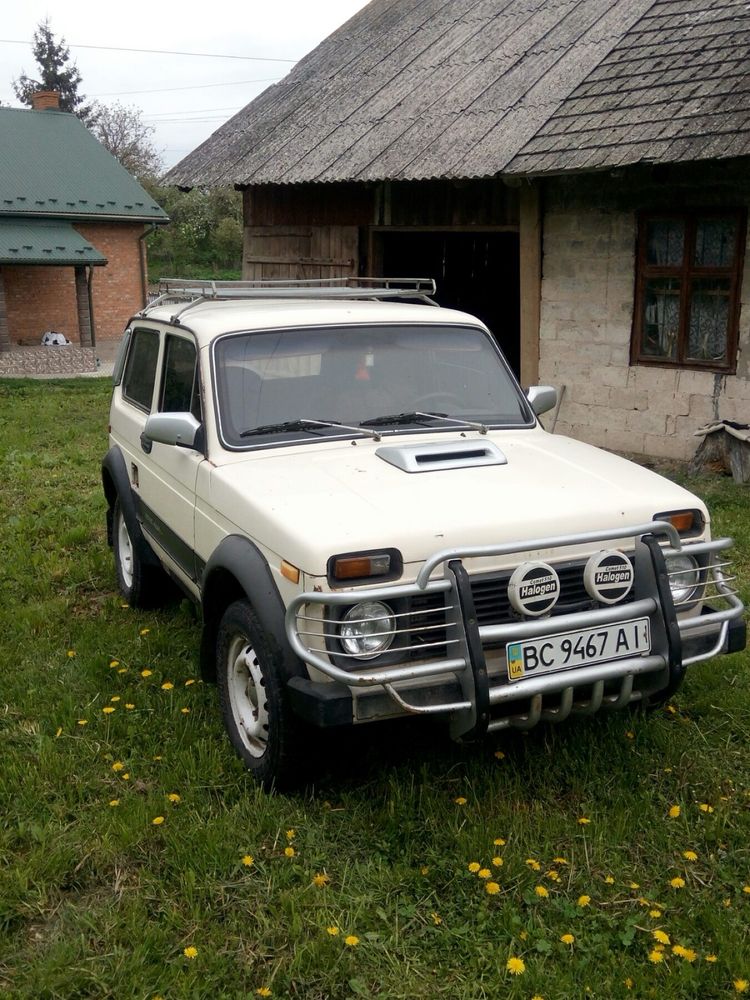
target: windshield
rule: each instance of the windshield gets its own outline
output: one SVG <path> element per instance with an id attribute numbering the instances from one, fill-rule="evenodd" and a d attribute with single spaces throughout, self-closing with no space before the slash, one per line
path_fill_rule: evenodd
<path id="1" fill-rule="evenodd" d="M 404 428 L 454 430 L 465 420 L 493 426 L 527 424 L 532 420 L 523 400 L 488 335 L 476 327 L 420 326 L 363 326 L 319 329 L 310 328 L 227 335 L 215 343 L 214 365 L 222 436 L 229 447 L 245 447 L 271 440 L 320 440 L 321 436 L 341 435 L 344 428 L 376 421 L 382 434 L 393 433 Z M 454 428 L 446 417 L 458 418 Z M 307 424 L 317 420 L 329 426 Z"/>

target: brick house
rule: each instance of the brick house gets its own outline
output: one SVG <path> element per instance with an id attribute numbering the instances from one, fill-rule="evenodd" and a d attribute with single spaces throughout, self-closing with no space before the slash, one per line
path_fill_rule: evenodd
<path id="1" fill-rule="evenodd" d="M 135 179 L 114 159 L 75 116 L 58 111 L 57 94 L 46 92 L 36 95 L 34 110 L 0 109 L 0 347 L 2 363 L 7 367 L 10 352 L 15 345 L 38 345 L 45 330 L 59 331 L 81 348 L 119 337 L 128 318 L 146 302 L 145 236 L 153 226 L 168 222 L 167 216 Z"/>
<path id="2" fill-rule="evenodd" d="M 745 0 L 460 0 L 374 0 L 170 171 L 166 180 L 182 187 L 231 183 L 244 192 L 244 276 L 250 278 L 420 274 L 437 278 L 440 303 L 466 308 L 486 320 L 525 385 L 541 381 L 564 388 L 555 430 L 618 450 L 685 459 L 695 450 L 693 431 L 713 416 L 750 421 L 750 268 L 744 263 L 750 182 L 750 8 Z"/>

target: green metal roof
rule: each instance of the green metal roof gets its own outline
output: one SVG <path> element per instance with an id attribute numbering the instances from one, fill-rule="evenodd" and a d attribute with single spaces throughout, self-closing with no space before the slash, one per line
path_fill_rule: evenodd
<path id="1" fill-rule="evenodd" d="M 24 218 L 8 219 L 0 218 L 0 264 L 10 264 L 103 265 L 108 260 L 74 229 L 70 222 Z"/>
<path id="2" fill-rule="evenodd" d="M 167 215 L 142 187 L 96 139 L 75 115 L 52 110 L 38 111 L 0 108 L 0 215 L 66 216 L 80 218 L 167 222 Z"/>

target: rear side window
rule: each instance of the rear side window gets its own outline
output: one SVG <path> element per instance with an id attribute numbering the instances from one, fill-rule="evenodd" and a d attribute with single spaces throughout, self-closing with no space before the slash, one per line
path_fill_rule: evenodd
<path id="1" fill-rule="evenodd" d="M 123 381 L 123 394 L 126 399 L 143 409 L 150 411 L 152 401 L 159 350 L 159 334 L 154 330 L 137 329 L 132 335 Z"/>
<path id="2" fill-rule="evenodd" d="M 160 410 L 166 412 L 191 412 L 199 420 L 201 420 L 199 395 L 197 391 L 197 382 L 196 349 L 193 342 L 184 338 L 168 335 L 166 339 L 165 354 Z"/>

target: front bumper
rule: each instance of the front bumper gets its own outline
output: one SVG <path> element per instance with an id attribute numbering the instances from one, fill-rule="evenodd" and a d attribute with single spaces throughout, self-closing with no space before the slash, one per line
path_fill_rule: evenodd
<path id="1" fill-rule="evenodd" d="M 723 554 L 732 544 L 730 539 L 683 544 L 672 526 L 663 521 L 645 525 L 499 545 L 438 551 L 425 562 L 415 583 L 331 593 L 302 593 L 289 606 L 286 618 L 287 637 L 296 655 L 329 680 L 294 678 L 289 685 L 294 710 L 318 725 L 337 725 L 401 714 L 439 714 L 449 717 L 453 736 L 468 738 L 504 728 L 527 729 L 541 721 L 561 721 L 572 714 L 591 714 L 602 708 L 621 708 L 633 702 L 666 698 L 680 685 L 686 666 L 745 646 L 743 606 L 735 593 Z M 465 561 L 477 558 L 518 555 L 528 559 L 553 550 L 556 558 L 564 557 L 566 549 L 625 540 L 636 572 L 632 598 L 623 603 L 530 620 L 516 616 L 491 625 L 479 623 Z M 336 609 L 366 600 L 393 602 L 427 596 L 437 600 L 444 620 L 435 642 L 421 642 L 418 661 L 393 662 L 393 656 L 354 664 L 330 652 L 336 637 Z M 603 628 L 641 618 L 648 618 L 652 645 L 648 653 L 509 679 L 505 656 L 506 644 L 590 628 Z M 682 551 L 701 560 L 700 580 L 706 599 L 682 612 L 672 601 L 664 555 Z M 411 646 L 400 651 L 414 655 Z"/>

